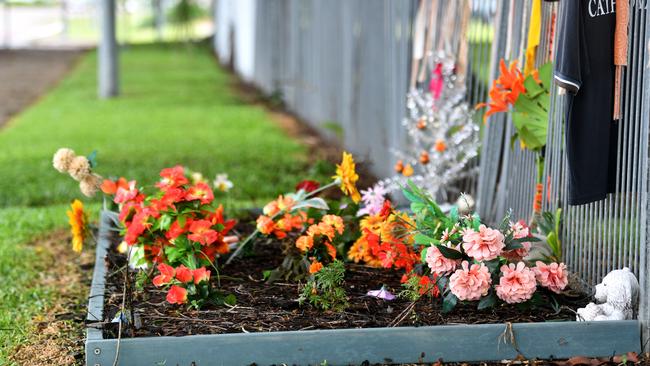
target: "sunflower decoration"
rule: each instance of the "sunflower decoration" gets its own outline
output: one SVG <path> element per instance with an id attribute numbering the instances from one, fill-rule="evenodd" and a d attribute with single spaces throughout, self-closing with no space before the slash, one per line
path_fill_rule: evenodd
<path id="1" fill-rule="evenodd" d="M 331 177 L 339 181 L 342 192 L 347 195 L 356 203 L 360 202 L 361 196 L 356 186 L 356 182 L 360 179 L 355 170 L 355 163 L 351 154 L 343 151 L 342 161 L 341 164 L 337 164 L 336 175 Z"/>
<path id="2" fill-rule="evenodd" d="M 69 219 L 69 223 L 71 228 L 73 250 L 78 253 L 82 252 L 83 244 L 88 233 L 88 217 L 84 209 L 83 203 L 76 198 L 71 205 L 71 209 L 66 212 Z"/>

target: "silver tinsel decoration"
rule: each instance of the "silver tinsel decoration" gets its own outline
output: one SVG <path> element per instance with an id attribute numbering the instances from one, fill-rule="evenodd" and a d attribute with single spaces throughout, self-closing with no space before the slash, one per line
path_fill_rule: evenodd
<path id="1" fill-rule="evenodd" d="M 476 176 L 478 170 L 476 166 L 471 166 L 472 160 L 476 158 L 480 144 L 479 139 L 479 126 L 473 120 L 474 111 L 465 100 L 466 94 L 464 83 L 458 83 L 455 71 L 455 60 L 442 52 L 433 57 L 433 66 L 432 81 L 428 91 L 416 88 L 411 90 L 407 96 L 407 115 L 402 123 L 408 134 L 409 140 L 405 149 L 392 151 L 402 164 L 395 170 L 408 171 L 411 166 L 414 172 L 409 178 L 401 173 L 379 183 L 391 191 L 403 186 L 409 179 L 427 191 L 440 202 L 454 202 L 461 192 L 461 182 Z"/>

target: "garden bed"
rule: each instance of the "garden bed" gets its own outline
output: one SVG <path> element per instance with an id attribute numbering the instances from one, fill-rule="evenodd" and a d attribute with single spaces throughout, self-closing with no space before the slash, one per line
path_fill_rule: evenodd
<path id="1" fill-rule="evenodd" d="M 408 311 L 409 301 L 400 299 L 390 302 L 365 296 L 366 292 L 385 285 L 395 292 L 400 290 L 400 276 L 397 272 L 354 265 L 347 267 L 346 285 L 351 306 L 343 313 L 322 312 L 307 306 L 298 306 L 299 284 L 279 282 L 270 285 L 263 283 L 261 271 L 275 267 L 283 260 L 279 243 L 270 241 L 257 243 L 255 255 L 239 258 L 221 271 L 221 284 L 224 290 L 237 296 L 237 306 L 180 312 L 178 307 L 165 303 L 165 294 L 149 284 L 140 295 L 131 297 L 135 315 L 141 325 L 138 329 L 124 328 L 119 342 L 117 338 L 117 325 L 108 323 L 99 328 L 91 324 L 86 345 L 88 365 L 112 364 L 118 343 L 120 347 L 120 364 L 152 364 L 156 362 L 184 365 L 210 363 L 219 360 L 224 364 L 317 364 L 327 360 L 329 364 L 358 364 L 367 360 L 373 363 L 412 362 L 500 360 L 522 355 L 527 358 L 564 358 L 579 354 L 589 356 L 606 356 L 640 351 L 639 325 L 636 321 L 618 322 L 578 323 L 571 321 L 575 316 L 570 309 L 583 305 L 587 299 L 563 298 L 565 307 L 556 312 L 550 305 L 529 309 L 506 306 L 478 312 L 474 306 L 458 306 L 451 314 L 440 314 L 440 304 L 422 300 L 415 305 L 415 312 Z M 111 238 L 107 226 L 107 220 L 103 217 L 97 253 L 97 261 L 89 306 L 88 322 L 99 324 L 114 317 L 122 303 L 123 277 L 118 270 L 126 264 L 114 251 L 116 238 Z"/>

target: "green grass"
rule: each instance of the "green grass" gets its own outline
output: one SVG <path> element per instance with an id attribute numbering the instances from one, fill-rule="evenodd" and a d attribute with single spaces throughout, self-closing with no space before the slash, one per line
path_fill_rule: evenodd
<path id="1" fill-rule="evenodd" d="M 96 96 L 95 70 L 95 54 L 85 57 L 75 72 L 36 105 L 23 113 L 0 133 L 0 164 L 3 168 L 3 178 L 0 182 L 0 206 L 39 206 L 67 202 L 78 194 L 77 183 L 51 168 L 51 156 L 58 147 L 69 147 L 84 155 L 98 150 L 98 173 L 107 176 L 123 176 L 148 184 L 155 182 L 159 169 L 177 164 L 183 164 L 210 177 L 221 172 L 227 172 L 235 184 L 232 194 L 233 199 L 258 203 L 294 186 L 306 164 L 305 148 L 292 140 L 279 128 L 271 122 L 263 109 L 245 104 L 232 93 L 230 76 L 217 68 L 211 56 L 202 48 L 151 46 L 125 48 L 122 53 L 122 95 L 115 100 L 98 100 Z"/>
<path id="2" fill-rule="evenodd" d="M 263 108 L 246 104 L 233 93 L 231 76 L 218 68 L 208 50 L 201 47 L 150 45 L 124 48 L 121 55 L 122 95 L 115 100 L 98 100 L 96 94 L 96 55 L 91 53 L 84 57 L 73 73 L 36 104 L 19 115 L 0 131 L 0 164 L 3 168 L 0 183 L 0 320 L 0 363 L 4 365 L 10 347 L 19 343 L 28 335 L 29 321 L 47 303 L 50 290 L 33 286 L 42 267 L 37 250 L 24 244 L 55 228 L 66 225 L 65 209 L 71 199 L 81 197 L 76 182 L 51 168 L 51 156 L 58 147 L 69 147 L 83 155 L 97 149 L 99 166 L 96 171 L 105 176 L 124 176 L 144 184 L 156 182 L 159 169 L 177 164 L 183 164 L 211 178 L 217 173 L 227 172 L 235 185 L 228 200 L 232 206 L 259 205 L 282 192 L 291 190 L 306 169 L 306 148 L 293 140 L 271 121 Z"/>

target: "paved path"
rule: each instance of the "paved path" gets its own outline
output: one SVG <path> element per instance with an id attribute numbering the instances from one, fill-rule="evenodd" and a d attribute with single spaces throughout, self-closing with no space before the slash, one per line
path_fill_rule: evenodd
<path id="1" fill-rule="evenodd" d="M 0 50 L 0 126 L 7 122 L 9 118 L 37 100 L 39 96 L 48 90 L 69 71 L 83 52 L 78 50 L 74 51 L 70 50 Z"/>

